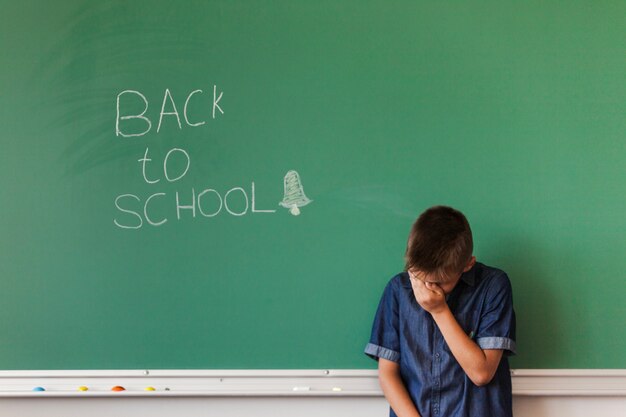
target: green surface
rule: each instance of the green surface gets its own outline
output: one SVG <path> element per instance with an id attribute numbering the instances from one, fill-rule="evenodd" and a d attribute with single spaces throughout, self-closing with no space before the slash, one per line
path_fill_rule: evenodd
<path id="1" fill-rule="evenodd" d="M 363 355 L 377 302 L 388 279 L 401 269 L 405 240 L 414 217 L 433 204 L 448 204 L 465 211 L 473 228 L 478 260 L 508 271 L 513 284 L 518 324 L 518 356 L 513 359 L 514 368 L 626 368 L 625 301 L 625 165 L 626 65 L 624 20 L 626 3 L 619 1 L 539 2 L 293 1 L 107 1 L 3 2 L 0 17 L 0 369 L 247 368 L 371 368 L 375 364 Z M 250 203 L 246 215 L 232 216 L 224 209 L 213 218 L 176 210 L 176 191 L 185 206 L 205 189 L 214 189 L 223 197 L 233 187 L 243 187 Z M 116 136 L 116 97 L 125 90 L 138 90 L 148 99 L 152 130 L 141 137 Z M 296 217 L 277 204 L 283 199 L 283 176 L 296 169 L 311 203 Z M 191 162 L 186 176 L 170 184 L 163 176 L 163 159 L 174 147 L 186 150 Z M 143 109 L 137 95 L 121 96 L 121 115 L 135 115 Z M 159 113 L 168 88 L 181 118 L 165 114 L 158 134 Z M 184 170 L 183 154 L 175 150 L 167 164 L 173 178 Z M 231 211 L 244 212 L 244 194 L 238 189 L 227 197 Z M 212 190 L 200 198 L 205 214 L 218 209 L 220 203 Z M 120 120 L 124 132 L 142 132 L 145 121 Z M 155 192 L 147 211 L 152 221 L 169 220 L 161 226 L 151 226 L 144 217 L 143 204 Z M 187 126 L 182 112 L 189 92 L 204 90 L 190 97 L 187 116 L 197 127 Z M 212 116 L 214 84 L 224 113 Z M 251 213 L 251 183 L 255 183 L 255 208 L 276 213 Z M 149 148 L 147 169 L 148 185 L 139 162 Z M 114 200 L 127 193 L 120 206 L 139 214 L 118 211 Z M 122 229 L 114 224 L 137 225 L 142 216 L 141 229 Z"/>

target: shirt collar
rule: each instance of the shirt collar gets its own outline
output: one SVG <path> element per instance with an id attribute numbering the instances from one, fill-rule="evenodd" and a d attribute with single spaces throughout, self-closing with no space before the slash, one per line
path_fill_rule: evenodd
<path id="1" fill-rule="evenodd" d="M 469 271 L 465 272 L 462 274 L 460 279 L 470 286 L 475 286 L 475 277 L 476 263 Z"/>

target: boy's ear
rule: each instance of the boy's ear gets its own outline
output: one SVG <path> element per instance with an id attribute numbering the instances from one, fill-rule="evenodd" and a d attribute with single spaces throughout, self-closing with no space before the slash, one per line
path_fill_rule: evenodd
<path id="1" fill-rule="evenodd" d="M 475 256 L 472 256 L 469 261 L 466 267 L 464 268 L 463 272 L 466 272 L 470 270 L 475 265 L 476 261 L 476 260 Z"/>

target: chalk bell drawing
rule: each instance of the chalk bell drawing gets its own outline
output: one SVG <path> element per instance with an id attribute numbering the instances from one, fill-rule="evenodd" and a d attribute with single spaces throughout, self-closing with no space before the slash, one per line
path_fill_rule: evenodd
<path id="1" fill-rule="evenodd" d="M 284 177 L 284 198 L 279 204 L 284 207 L 289 209 L 289 211 L 292 215 L 296 216 L 300 214 L 299 208 L 307 205 L 312 202 L 304 193 L 303 186 L 298 172 L 294 170 L 289 170 Z"/>

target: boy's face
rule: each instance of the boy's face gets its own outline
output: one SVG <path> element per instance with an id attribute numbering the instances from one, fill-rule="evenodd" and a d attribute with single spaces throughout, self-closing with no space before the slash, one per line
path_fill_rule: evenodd
<path id="1" fill-rule="evenodd" d="M 421 271 L 415 270 L 413 269 L 408 271 L 412 278 L 417 279 L 425 283 L 437 286 L 447 295 L 452 291 L 460 279 L 461 273 L 456 274 L 453 276 L 447 276 L 443 277 L 436 274 L 428 274 Z"/>
<path id="2" fill-rule="evenodd" d="M 441 276 L 434 273 L 429 274 L 415 269 L 412 269 L 408 271 L 412 278 L 416 278 L 425 283 L 439 286 L 445 294 L 449 294 L 455 287 L 463 273 L 469 271 L 474 265 L 476 260 L 474 256 L 472 256 L 466 267 L 460 272 L 456 274 Z"/>

